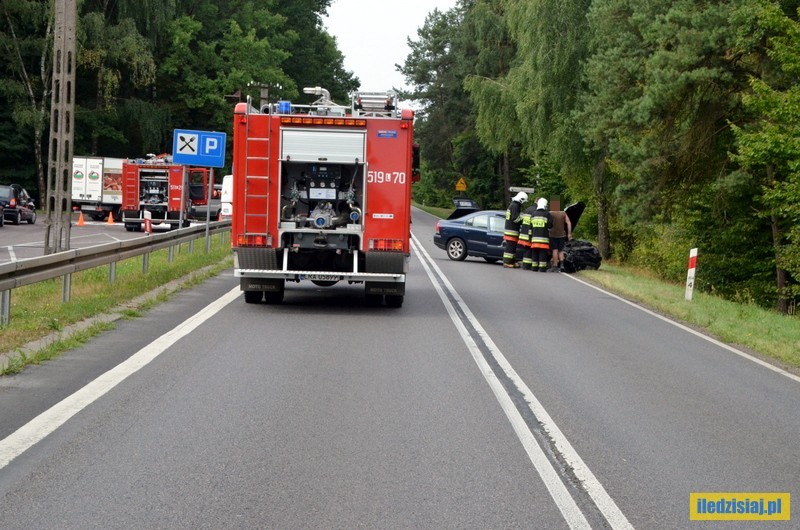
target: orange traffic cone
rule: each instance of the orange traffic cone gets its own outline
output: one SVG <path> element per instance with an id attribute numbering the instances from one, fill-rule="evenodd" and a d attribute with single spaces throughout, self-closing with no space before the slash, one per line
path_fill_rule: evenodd
<path id="1" fill-rule="evenodd" d="M 77 226 L 85 226 L 85 223 L 84 218 L 82 212 L 80 212 L 76 227 Z"/>
<path id="2" fill-rule="evenodd" d="M 107 220 L 107 224 L 114 224 L 113 212 L 109 211 L 108 219 Z"/>

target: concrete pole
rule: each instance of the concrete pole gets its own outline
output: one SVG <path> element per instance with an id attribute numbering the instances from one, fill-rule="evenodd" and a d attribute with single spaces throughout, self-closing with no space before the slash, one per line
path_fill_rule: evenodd
<path id="1" fill-rule="evenodd" d="M 70 249 L 72 167 L 74 130 L 77 4 L 75 0 L 55 0 L 55 23 L 53 61 L 53 84 L 52 88 L 50 140 L 48 148 L 48 168 L 46 197 L 45 244 L 44 254 L 51 254 Z"/>

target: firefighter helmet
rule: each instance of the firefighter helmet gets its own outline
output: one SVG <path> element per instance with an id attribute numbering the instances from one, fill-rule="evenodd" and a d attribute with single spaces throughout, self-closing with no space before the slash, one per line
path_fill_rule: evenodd
<path id="1" fill-rule="evenodd" d="M 520 203 L 523 203 L 527 201 L 528 197 L 527 193 L 523 192 L 518 192 L 512 200 Z"/>
<path id="2" fill-rule="evenodd" d="M 539 198 L 537 202 L 537 208 L 540 209 L 546 209 L 548 205 L 548 203 L 547 199 L 543 198 Z"/>

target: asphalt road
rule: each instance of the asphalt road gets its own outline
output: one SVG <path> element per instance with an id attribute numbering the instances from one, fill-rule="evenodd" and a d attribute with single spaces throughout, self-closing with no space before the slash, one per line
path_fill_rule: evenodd
<path id="1" fill-rule="evenodd" d="M 800 382 L 564 274 L 544 274 L 504 269 L 475 259 L 454 263 L 432 244 L 434 219 L 415 209 L 412 230 L 416 237 L 405 303 L 401 309 L 364 307 L 362 286 L 288 286 L 283 306 L 245 305 L 230 271 L 186 292 L 59 359 L 0 381 L 0 528 L 606 528 L 707 528 L 706 523 L 688 521 L 691 492 L 796 492 L 800 470 Z M 788 527 L 785 523 L 759 523 L 757 528 Z M 753 527 L 728 522 L 723 528 Z"/>

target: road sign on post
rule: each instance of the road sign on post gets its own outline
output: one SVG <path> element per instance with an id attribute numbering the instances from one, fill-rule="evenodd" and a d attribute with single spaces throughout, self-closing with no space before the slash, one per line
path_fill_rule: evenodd
<path id="1" fill-rule="evenodd" d="M 173 139 L 173 161 L 178 164 L 206 167 L 223 167 L 225 159 L 226 134 L 217 132 L 186 130 L 175 129 Z"/>
<path id="2" fill-rule="evenodd" d="M 463 177 L 461 178 L 460 178 L 455 187 L 456 191 L 462 191 L 462 192 L 467 190 L 467 186 L 466 182 Z"/>

